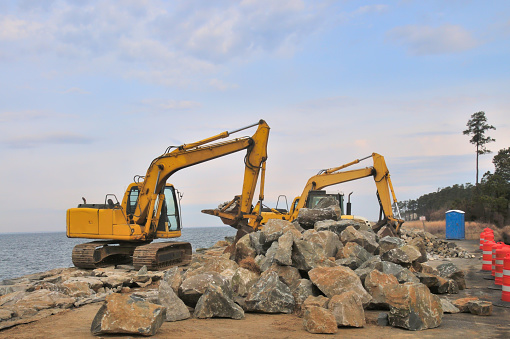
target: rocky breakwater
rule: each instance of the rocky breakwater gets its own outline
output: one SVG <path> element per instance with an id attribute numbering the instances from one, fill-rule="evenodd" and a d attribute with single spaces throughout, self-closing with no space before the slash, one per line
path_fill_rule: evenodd
<path id="1" fill-rule="evenodd" d="M 134 271 L 131 266 L 120 266 L 94 270 L 62 269 L 2 282 L 0 286 L 0 329 L 26 322 L 89 303 L 99 302 L 103 304 L 90 327 L 93 334 L 113 333 L 154 335 L 164 322 L 180 321 L 193 317 L 200 319 L 217 317 L 243 320 L 246 312 L 295 314 L 303 318 L 303 329 L 312 333 L 335 333 L 345 327 L 362 327 L 366 325 L 365 310 L 382 310 L 381 323 L 412 330 L 423 330 L 440 326 L 444 312 L 454 312 L 462 303 L 454 306 L 445 299 L 440 299 L 437 294 L 454 294 L 465 287 L 464 273 L 449 262 L 434 268 L 425 263 L 428 257 L 427 237 L 406 235 L 404 239 L 388 236 L 380 238 L 366 223 L 353 220 L 338 220 L 338 210 L 333 206 L 321 206 L 312 212 L 304 210 L 307 216 L 292 223 L 282 220 L 271 220 L 259 231 L 245 235 L 237 243 L 232 253 L 224 253 L 230 241 L 220 241 L 211 248 L 197 250 L 189 266 L 173 268 L 163 272 Z M 467 309 L 476 314 L 486 314 L 490 311 L 487 303 L 469 300 Z"/>

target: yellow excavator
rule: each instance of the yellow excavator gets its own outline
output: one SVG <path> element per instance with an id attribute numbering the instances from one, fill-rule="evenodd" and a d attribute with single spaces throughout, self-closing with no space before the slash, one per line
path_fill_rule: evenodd
<path id="1" fill-rule="evenodd" d="M 192 254 L 191 244 L 184 242 L 152 242 L 159 238 L 175 238 L 181 236 L 180 194 L 167 180 L 176 171 L 242 150 L 248 151 L 244 159 L 245 167 L 242 194 L 234 198 L 228 205 L 236 205 L 236 209 L 231 209 L 221 212 L 221 217 L 238 230 L 237 238 L 258 228 L 262 219 L 260 212 L 263 198 L 265 167 L 267 156 L 267 145 L 270 128 L 263 119 L 257 123 L 229 132 L 225 132 L 194 143 L 168 147 L 163 154 L 152 161 L 145 176 L 135 176 L 134 182 L 129 185 L 121 202 L 112 194 L 106 195 L 104 204 L 87 204 L 86 200 L 76 208 L 72 208 L 67 211 L 67 237 L 75 238 L 102 239 L 74 246 L 72 259 L 75 266 L 81 268 L 94 268 L 123 263 L 132 261 L 136 270 L 146 265 L 149 270 L 161 270 L 171 266 L 184 265 L 190 262 Z M 232 134 L 258 125 L 256 132 L 250 137 L 244 137 L 213 143 L 217 140 L 227 138 Z M 259 174 L 261 178 L 259 200 L 253 209 L 252 203 Z"/>
<path id="2" fill-rule="evenodd" d="M 270 219 L 282 219 L 292 221 L 297 219 L 300 208 L 312 208 L 324 197 L 331 196 L 335 198 L 343 210 L 343 196 L 339 194 L 328 194 L 322 189 L 329 186 L 371 176 L 373 177 L 377 188 L 377 195 L 380 206 L 380 211 L 379 222 L 373 227 L 376 231 L 386 224 L 391 225 L 395 233 L 398 233 L 403 221 L 398 210 L 397 200 L 392 185 L 389 172 L 383 156 L 373 152 L 371 155 L 361 159 L 357 159 L 351 162 L 338 167 L 322 170 L 316 175 L 309 178 L 300 196 L 296 197 L 293 201 L 290 210 L 280 209 L 269 209 L 265 208 L 261 213 L 263 217 L 262 224 L 266 223 Z M 373 158 L 373 166 L 355 170 L 341 171 L 343 169 L 359 163 L 369 158 Z M 347 207 L 347 214 L 342 213 L 342 219 L 354 219 L 350 214 L 350 201 Z M 393 215 L 392 202 L 391 196 L 397 209 L 398 219 Z"/>

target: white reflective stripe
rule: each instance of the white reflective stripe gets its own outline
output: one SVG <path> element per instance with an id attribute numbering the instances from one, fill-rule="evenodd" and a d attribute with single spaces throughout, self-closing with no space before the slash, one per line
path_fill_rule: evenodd
<path id="1" fill-rule="evenodd" d="M 502 277 L 503 275 L 503 273 L 497 272 L 496 273 L 496 277 Z"/>
<path id="2" fill-rule="evenodd" d="M 483 254 L 486 255 L 490 255 L 493 253 L 490 251 L 483 251 Z"/>
<path id="3" fill-rule="evenodd" d="M 508 276 L 510 276 L 510 270 L 503 270 L 503 275 Z"/>
<path id="4" fill-rule="evenodd" d="M 483 260 L 483 264 L 486 265 L 491 265 L 491 261 Z"/>
<path id="5" fill-rule="evenodd" d="M 502 285 L 502 291 L 506 292 L 510 292 L 510 286 Z"/>
<path id="6" fill-rule="evenodd" d="M 496 265 L 503 265 L 504 261 L 502 260 L 496 260 Z"/>

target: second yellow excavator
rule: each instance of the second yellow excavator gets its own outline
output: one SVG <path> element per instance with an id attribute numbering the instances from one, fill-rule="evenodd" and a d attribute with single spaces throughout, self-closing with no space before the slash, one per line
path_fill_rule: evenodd
<path id="1" fill-rule="evenodd" d="M 397 201 L 391 181 L 389 171 L 387 167 L 383 156 L 374 152 L 373 154 L 364 158 L 355 160 L 349 163 L 333 168 L 322 170 L 316 175 L 309 178 L 303 190 L 301 195 L 295 198 L 289 210 L 277 209 L 263 209 L 262 214 L 263 218 L 261 223 L 265 223 L 270 219 L 282 219 L 292 221 L 298 218 L 300 208 L 312 208 L 323 198 L 327 196 L 331 196 L 338 200 L 340 206 L 343 207 L 343 196 L 339 194 L 328 194 L 322 189 L 326 187 L 359 179 L 371 176 L 373 177 L 377 188 L 377 195 L 380 206 L 380 213 L 379 222 L 374 226 L 374 230 L 377 230 L 384 225 L 390 225 L 393 229 L 394 233 L 398 233 L 403 221 L 398 210 Z M 373 166 L 360 169 L 345 171 L 340 170 L 356 164 L 369 158 L 373 158 Z M 392 202 L 391 196 L 397 209 L 398 219 L 393 215 Z M 349 205 L 347 214 L 342 213 L 342 219 L 351 219 Z"/>
<path id="2" fill-rule="evenodd" d="M 121 204 L 113 194 L 106 195 L 104 204 L 87 204 L 86 200 L 76 208 L 72 208 L 67 211 L 67 236 L 73 238 L 102 239 L 75 246 L 72 253 L 72 259 L 75 266 L 82 268 L 93 268 L 132 261 L 136 270 L 146 265 L 149 270 L 164 269 L 171 266 L 182 265 L 190 262 L 192 253 L 191 244 L 184 242 L 152 242 L 159 238 L 175 238 L 181 236 L 181 222 L 178 191 L 166 181 L 176 171 L 242 150 L 248 150 L 244 159 L 245 167 L 242 194 L 235 197 L 229 205 L 236 204 L 237 209 L 222 212 L 221 217 L 229 221 L 231 226 L 238 229 L 238 238 L 246 233 L 258 228 L 262 217 L 260 213 L 263 197 L 265 167 L 267 156 L 267 143 L 270 128 L 263 119 L 258 123 L 229 132 L 224 132 L 209 138 L 189 144 L 168 147 L 162 155 L 153 160 L 144 176 L 135 176 L 135 181 L 128 186 Z M 228 137 L 232 134 L 254 126 L 259 126 L 253 136 L 238 138 L 216 143 L 211 142 Z M 258 179 L 260 173 L 261 179 L 259 201 L 253 209 L 252 203 Z"/>

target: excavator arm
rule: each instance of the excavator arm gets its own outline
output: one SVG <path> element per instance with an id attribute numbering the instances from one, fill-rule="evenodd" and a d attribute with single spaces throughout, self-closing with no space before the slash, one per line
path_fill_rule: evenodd
<path id="1" fill-rule="evenodd" d="M 403 222 L 401 218 L 396 218 L 393 214 L 392 204 L 397 202 L 391 181 L 389 171 L 387 167 L 383 156 L 373 152 L 373 154 L 364 158 L 355 160 L 341 166 L 329 169 L 323 170 L 316 175 L 309 178 L 300 196 L 295 198 L 290 210 L 288 220 L 292 221 L 298 218 L 299 209 L 305 207 L 310 192 L 314 190 L 320 190 L 326 187 L 337 184 L 372 176 L 375 182 L 380 205 L 384 215 L 384 219 L 377 224 L 390 223 L 397 232 Z M 340 171 L 371 157 L 373 160 L 373 166 L 354 170 Z M 272 209 L 272 213 L 267 213 L 266 217 L 271 215 L 279 219 L 283 214 Z"/>
<path id="2" fill-rule="evenodd" d="M 162 199 L 158 198 L 165 186 L 166 182 L 170 176 L 179 170 L 236 152 L 247 149 L 247 154 L 245 158 L 245 168 L 242 195 L 233 199 L 239 202 L 239 207 L 235 215 L 227 213 L 228 217 L 234 220 L 232 226 L 236 228 L 239 221 L 250 216 L 253 198 L 260 171 L 264 169 L 267 156 L 267 144 L 269 132 L 269 127 L 263 119 L 257 123 L 231 132 L 224 132 L 212 137 L 190 144 L 181 145 L 174 150 L 166 153 L 153 160 L 147 171 L 143 181 L 140 185 L 140 193 L 135 213 L 133 217 L 134 223 L 145 226 L 144 231 L 147 237 L 150 237 L 159 217 Z M 258 126 L 257 130 L 252 137 L 244 137 L 222 142 L 210 144 L 214 141 L 225 138 L 234 133 L 254 126 Z M 259 200 L 263 199 L 263 174 L 262 172 L 261 187 L 261 193 Z"/>

